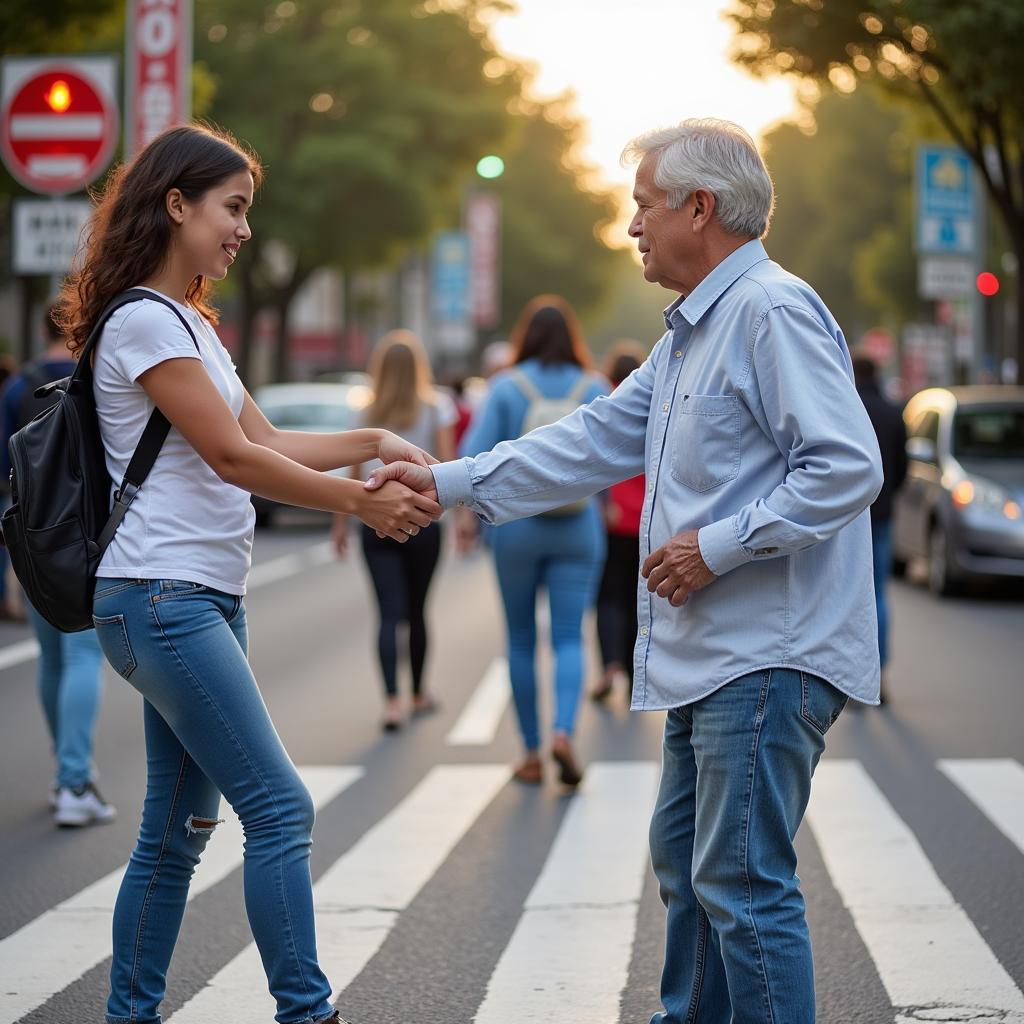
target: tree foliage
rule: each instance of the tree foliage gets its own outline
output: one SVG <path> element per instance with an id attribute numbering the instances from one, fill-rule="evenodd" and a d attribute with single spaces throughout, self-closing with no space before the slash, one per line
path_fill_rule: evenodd
<path id="1" fill-rule="evenodd" d="M 1024 259 L 1024 155 L 1020 143 L 1024 121 L 1024 6 L 1016 0 L 973 0 L 968 4 L 943 0 L 735 0 L 731 16 L 738 31 L 734 56 L 739 62 L 758 74 L 791 74 L 849 92 L 863 79 L 871 79 L 929 109 L 952 139 L 971 156 L 1002 219 L 1019 261 Z M 1024 318 L 1018 316 L 1017 371 L 1024 374 Z M 1018 301 L 1024 308 L 1024 275 L 1017 275 Z"/>
<path id="2" fill-rule="evenodd" d="M 618 210 L 612 193 L 587 184 L 588 169 L 580 165 L 574 154 L 582 134 L 582 125 L 568 111 L 566 100 L 521 103 L 512 119 L 512 140 L 505 157 L 506 171 L 492 186 L 502 199 L 502 332 L 508 332 L 525 304 L 537 294 L 551 292 L 563 295 L 583 316 L 593 313 L 605 299 L 616 265 L 615 253 L 600 239 L 600 233 L 614 218 Z"/>
<path id="3" fill-rule="evenodd" d="M 241 270 L 246 304 L 269 302 L 279 313 L 279 351 L 283 352 L 288 304 L 311 272 L 321 266 L 364 269 L 387 262 L 403 246 L 425 238 L 447 209 L 456 209 L 464 174 L 484 151 L 502 138 L 507 122 L 506 105 L 518 89 L 513 75 L 488 76 L 483 68 L 495 54 L 468 11 L 399 0 L 289 0 L 268 4 L 242 0 L 204 0 L 196 11 L 196 55 L 217 86 L 208 115 L 254 146 L 268 173 L 252 216 L 256 236 Z M 269 240 L 278 243 L 276 260 L 267 259 Z"/>
<path id="4" fill-rule="evenodd" d="M 852 340 L 880 320 L 907 319 L 917 309 L 909 217 L 911 178 L 911 139 L 903 112 L 879 100 L 874 89 L 861 89 L 851 95 L 825 95 L 815 107 L 813 135 L 792 123 L 783 123 L 764 136 L 765 156 L 776 187 L 777 205 L 765 246 L 773 257 L 816 288 Z M 880 264 L 876 248 L 884 244 L 887 258 Z"/>
<path id="5" fill-rule="evenodd" d="M 118 0 L 46 0 L 45 4 L 36 0 L 5 0 L 0 6 L 0 52 L 7 54 L 37 54 L 44 55 L 56 52 L 66 53 L 90 50 L 96 35 L 107 35 L 111 24 L 123 18 L 123 3 Z"/>

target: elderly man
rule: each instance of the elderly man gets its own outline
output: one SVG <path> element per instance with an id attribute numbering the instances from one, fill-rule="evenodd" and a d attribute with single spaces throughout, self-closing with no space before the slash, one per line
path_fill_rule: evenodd
<path id="1" fill-rule="evenodd" d="M 876 437 L 853 385 L 851 360 L 840 328 L 813 289 L 769 260 L 761 243 L 773 205 L 772 181 L 749 135 L 726 121 L 694 120 L 636 138 L 624 155 L 638 161 L 630 236 L 637 240 L 646 279 L 681 294 L 665 311 L 667 331 L 650 356 L 611 396 L 481 456 L 421 469 L 397 463 L 377 472 L 372 487 L 393 476 L 436 497 L 443 506 L 469 506 L 488 523 L 532 515 L 645 471 L 648 488 L 641 523 L 641 568 L 633 709 L 667 709 L 662 780 L 650 832 L 652 859 L 667 910 L 667 942 L 662 984 L 662 1024 L 812 1024 L 815 1016 L 812 957 L 793 844 L 827 732 L 850 698 L 876 705 L 879 681 L 868 508 L 882 484 Z"/>

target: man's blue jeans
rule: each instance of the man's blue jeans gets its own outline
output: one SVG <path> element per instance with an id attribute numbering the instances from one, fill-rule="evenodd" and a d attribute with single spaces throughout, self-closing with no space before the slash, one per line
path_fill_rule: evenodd
<path id="1" fill-rule="evenodd" d="M 509 671 L 516 711 L 524 746 L 531 751 L 540 746 L 535 658 L 536 654 L 536 604 L 538 589 L 546 586 L 550 607 L 550 628 L 554 659 L 554 730 L 572 735 L 583 681 L 583 648 L 582 623 L 585 610 L 594 603 L 605 556 L 606 540 L 597 505 L 593 502 L 577 515 L 526 518 L 494 528 L 490 538 L 507 623 Z"/>
<path id="2" fill-rule="evenodd" d="M 44 620 L 26 599 L 25 608 L 40 647 L 38 674 L 39 697 L 52 739 L 57 768 L 56 784 L 61 787 L 75 788 L 89 782 L 93 773 L 93 737 L 102 686 L 101 668 L 103 657 L 95 633 L 90 630 L 74 633 L 63 633 Z"/>
<path id="3" fill-rule="evenodd" d="M 143 695 L 148 780 L 139 838 L 119 891 L 113 921 L 113 958 L 107 1020 L 113 1024 L 156 1023 L 167 971 L 185 907 L 190 879 L 217 821 L 221 792 L 239 816 L 245 833 L 244 887 L 247 916 L 278 1006 L 277 1020 L 286 1024 L 315 1022 L 331 1014 L 330 986 L 317 963 L 309 861 L 314 810 L 312 801 L 277 735 L 246 659 L 247 640 L 243 599 L 186 581 L 97 579 L 93 618 L 103 652 L 116 671 Z"/>
<path id="4" fill-rule="evenodd" d="M 819 677 L 777 667 L 738 678 L 698 702 L 670 710 L 666 719 L 662 780 L 650 832 L 652 859 L 667 912 L 667 940 L 661 992 L 664 1011 L 655 1015 L 651 1024 L 813 1024 L 816 1015 L 811 949 L 792 842 L 808 802 L 812 774 L 825 746 L 825 734 L 845 705 L 848 698 Z"/>

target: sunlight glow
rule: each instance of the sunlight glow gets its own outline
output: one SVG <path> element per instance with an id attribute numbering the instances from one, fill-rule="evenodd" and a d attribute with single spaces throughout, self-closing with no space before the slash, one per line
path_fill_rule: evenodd
<path id="1" fill-rule="evenodd" d="M 627 6 L 619 0 L 518 0 L 516 12 L 499 17 L 490 28 L 502 52 L 533 63 L 537 72 L 535 91 L 546 98 L 571 91 L 576 99 L 572 108 L 588 125 L 581 156 L 596 169 L 596 183 L 617 188 L 625 214 L 635 169 L 619 165 L 620 152 L 629 140 L 646 129 L 673 124 L 689 117 L 719 116 L 738 123 L 757 139 L 771 124 L 797 113 L 794 85 L 781 78 L 758 80 L 730 62 L 727 55 L 736 32 L 723 14 L 732 5 L 726 0 L 635 0 Z"/>

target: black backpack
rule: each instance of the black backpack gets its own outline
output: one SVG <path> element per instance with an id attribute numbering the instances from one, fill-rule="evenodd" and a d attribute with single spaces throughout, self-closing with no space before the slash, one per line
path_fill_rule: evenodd
<path id="1" fill-rule="evenodd" d="M 54 627 L 68 633 L 91 628 L 95 574 L 105 550 L 156 459 L 171 425 L 158 409 L 153 410 L 110 507 L 110 479 L 106 466 L 93 389 L 92 355 L 108 317 L 120 307 L 142 299 L 162 302 L 176 314 L 199 349 L 195 336 L 184 317 L 170 301 L 149 290 L 131 289 L 116 296 L 101 313 L 80 353 L 73 375 L 37 388 L 34 396 L 55 402 L 10 438 L 8 445 L 11 468 L 11 506 L 0 519 L 0 525 L 13 568 L 33 607 Z"/>

